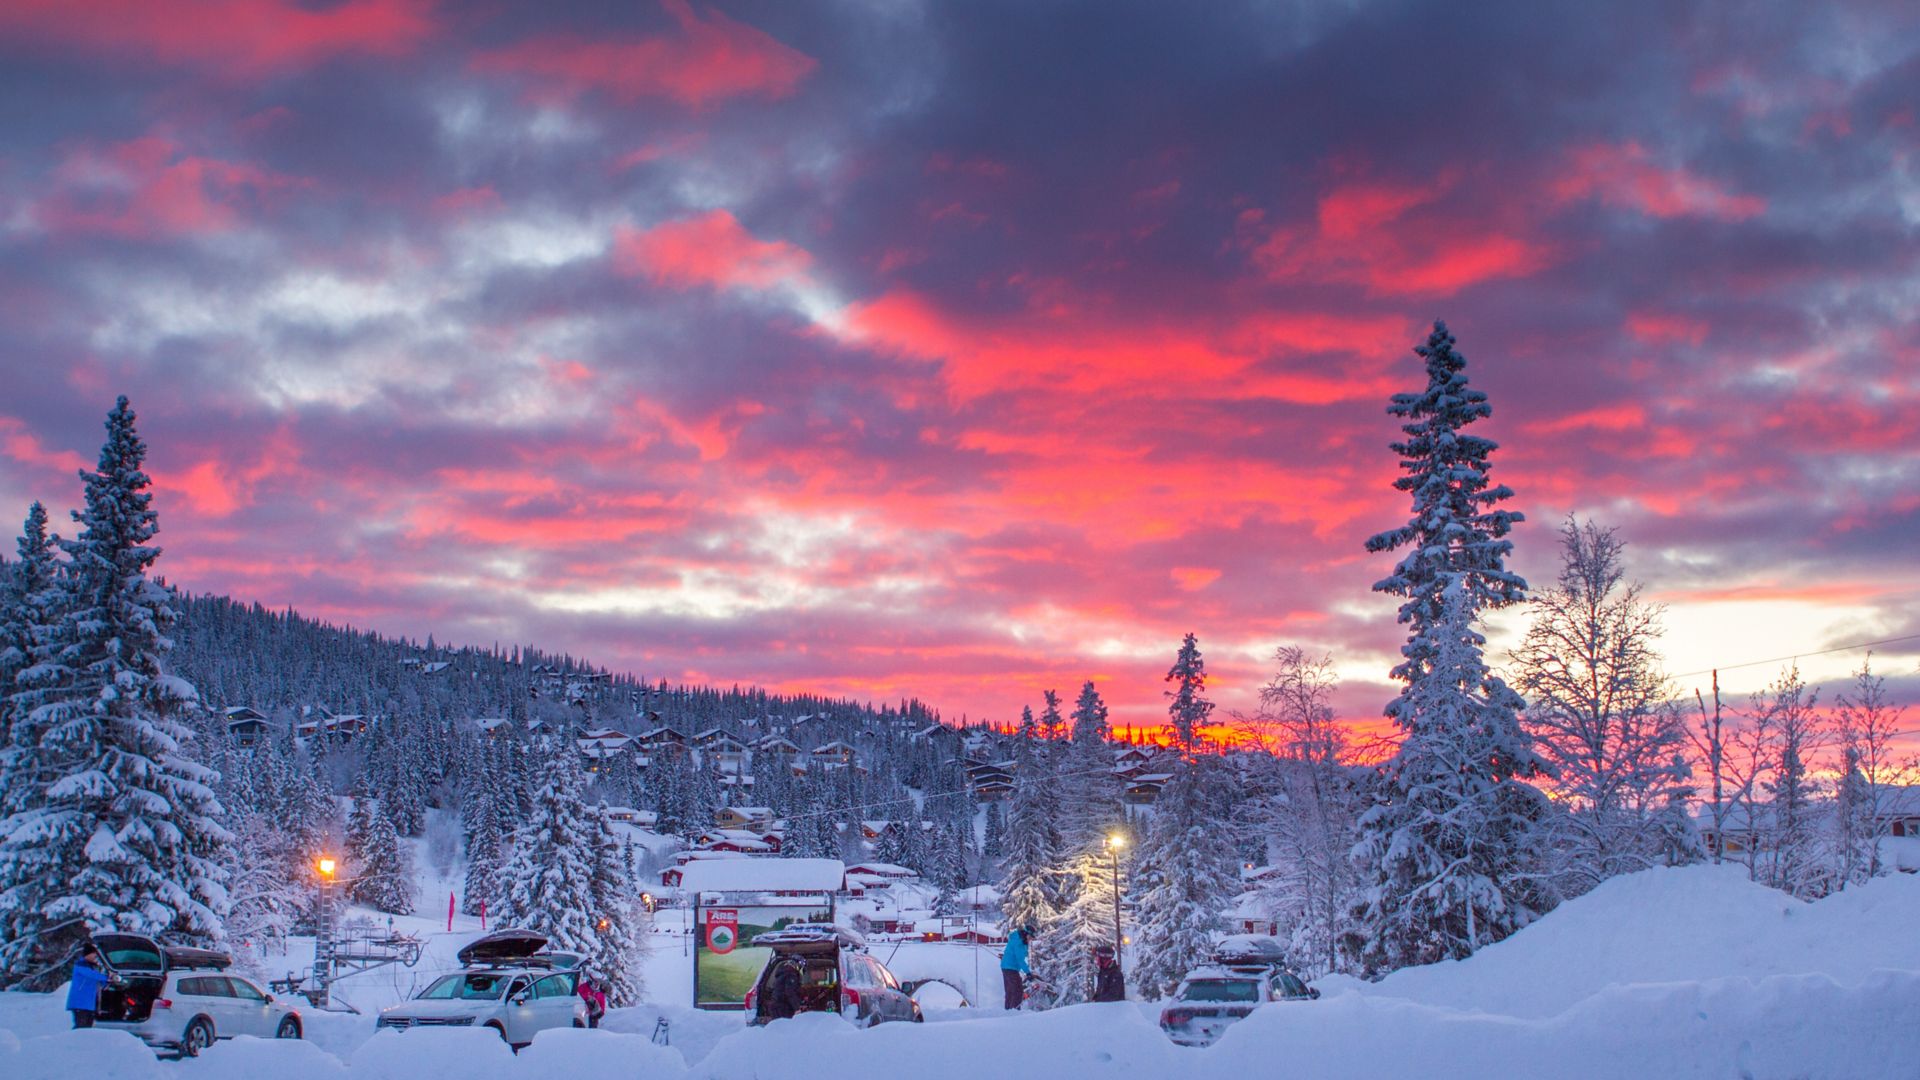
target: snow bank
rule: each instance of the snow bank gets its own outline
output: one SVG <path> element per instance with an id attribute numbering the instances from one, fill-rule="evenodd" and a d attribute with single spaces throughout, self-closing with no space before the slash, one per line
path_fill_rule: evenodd
<path id="1" fill-rule="evenodd" d="M 1575 1080 L 1624 1076 L 1764 1078 L 1821 1077 L 1831 1080 L 1913 1076 L 1920 1043 L 1911 1021 L 1920 1005 L 1920 974 L 1887 972 L 1850 988 L 1818 975 L 1773 977 L 1756 983 L 1743 979 L 1610 989 L 1552 1018 L 1532 1020 L 1457 1011 L 1409 1001 L 1350 993 L 1315 1003 L 1312 1009 L 1265 1009 L 1234 1027 L 1210 1050 L 1203 1075 L 1248 1075 L 1280 1065 L 1291 1074 L 1324 1078 L 1526 1076 L 1535 1080 Z"/>
<path id="2" fill-rule="evenodd" d="M 1748 881 L 1743 868 L 1701 866 L 1651 870 L 1610 880 L 1510 938 L 1461 961 L 1402 970 L 1373 985 L 1323 980 L 1322 991 L 1352 987 L 1365 994 L 1525 1018 L 1550 1017 L 1610 987 L 1741 977 L 1759 979 L 1780 975 L 1823 974 L 1842 984 L 1857 985 L 1882 968 L 1920 972 L 1920 878 L 1897 874 L 1810 904 Z"/>

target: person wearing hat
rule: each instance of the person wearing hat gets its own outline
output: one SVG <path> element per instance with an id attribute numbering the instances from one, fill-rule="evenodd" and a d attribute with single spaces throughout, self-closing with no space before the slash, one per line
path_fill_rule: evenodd
<path id="1" fill-rule="evenodd" d="M 1091 1000 L 1095 1002 L 1112 1002 L 1125 1000 L 1124 976 L 1116 959 L 1114 946 L 1103 944 L 1094 948 L 1095 978 Z"/>
<path id="2" fill-rule="evenodd" d="M 97 948 L 90 941 L 82 950 L 73 967 L 66 1007 L 72 1013 L 74 1029 L 93 1027 L 97 1012 L 100 990 L 109 980 L 103 970 L 104 962 Z"/>
<path id="3" fill-rule="evenodd" d="M 1005 1009 L 1012 1010 L 1019 1009 L 1025 998 L 1025 978 L 1029 973 L 1028 952 L 1032 929 L 1024 926 L 1015 928 L 1009 933 L 1006 945 L 1002 952 L 1000 965 L 1003 977 Z"/>

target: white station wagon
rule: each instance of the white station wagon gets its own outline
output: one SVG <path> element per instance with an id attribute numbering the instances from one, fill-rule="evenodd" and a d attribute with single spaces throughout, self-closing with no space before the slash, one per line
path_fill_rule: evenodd
<path id="1" fill-rule="evenodd" d="M 548 940 L 544 935 L 522 930 L 506 930 L 490 933 L 462 948 L 457 955 L 463 970 L 442 976 L 411 1000 L 381 1011 L 377 1028 L 403 1030 L 418 1027 L 483 1027 L 495 1030 L 503 1040 L 517 1049 L 530 1043 L 538 1031 L 558 1027 L 586 1027 L 586 1007 L 577 993 L 577 959 L 570 954 L 542 952 Z"/>
<path id="2" fill-rule="evenodd" d="M 194 1058 L 218 1040 L 246 1034 L 266 1038 L 302 1038 L 303 1030 L 299 1013 L 243 977 L 226 973 L 232 958 L 223 952 L 160 945 L 149 937 L 127 934 L 97 934 L 92 939 L 106 961 L 110 981 L 101 990 L 96 1026 L 128 1031 L 154 1047 Z"/>

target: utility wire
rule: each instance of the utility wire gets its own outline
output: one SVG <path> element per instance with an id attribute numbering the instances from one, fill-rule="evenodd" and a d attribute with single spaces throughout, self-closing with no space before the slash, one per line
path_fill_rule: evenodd
<path id="1" fill-rule="evenodd" d="M 1793 661 L 1801 658 L 1855 650 L 1877 646 L 1920 640 L 1920 633 L 1898 637 L 1838 646 L 1820 650 L 1815 650 L 1767 659 L 1713 667 L 1669 676 L 1675 679 L 1711 674 L 1717 671 L 1731 671 L 1749 667 Z"/>

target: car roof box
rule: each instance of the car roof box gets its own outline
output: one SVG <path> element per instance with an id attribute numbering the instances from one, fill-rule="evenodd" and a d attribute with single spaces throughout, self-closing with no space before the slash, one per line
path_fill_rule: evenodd
<path id="1" fill-rule="evenodd" d="M 1224 939 L 1214 948 L 1212 963 L 1228 966 L 1255 966 L 1286 965 L 1286 950 L 1284 944 L 1274 937 L 1261 935 L 1235 935 Z"/>
<path id="2" fill-rule="evenodd" d="M 549 940 L 547 936 L 533 931 L 520 929 L 502 929 L 484 935 L 460 949 L 456 955 L 460 964 L 469 966 L 524 961 L 545 947 Z"/>
<path id="3" fill-rule="evenodd" d="M 233 957 L 228 953 L 216 950 L 179 946 L 165 946 L 164 951 L 166 965 L 169 970 L 184 969 L 201 969 L 224 970 L 231 966 Z"/>

